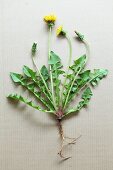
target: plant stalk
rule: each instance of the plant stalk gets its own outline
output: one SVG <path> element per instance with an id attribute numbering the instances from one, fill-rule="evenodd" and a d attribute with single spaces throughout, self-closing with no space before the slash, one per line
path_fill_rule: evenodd
<path id="1" fill-rule="evenodd" d="M 90 56 L 90 48 L 89 43 L 85 40 L 81 41 L 84 43 L 86 50 L 86 55 L 88 59 Z"/>
<path id="2" fill-rule="evenodd" d="M 51 86 L 52 98 L 55 109 L 56 111 L 57 109 L 55 101 L 55 97 L 54 90 L 53 82 L 52 69 L 50 64 L 49 68 L 50 72 L 50 76 Z M 51 47 L 51 38 L 52 26 L 49 26 L 49 32 L 48 45 L 48 57 L 49 61 L 50 59 L 51 55 L 50 57 Z"/>

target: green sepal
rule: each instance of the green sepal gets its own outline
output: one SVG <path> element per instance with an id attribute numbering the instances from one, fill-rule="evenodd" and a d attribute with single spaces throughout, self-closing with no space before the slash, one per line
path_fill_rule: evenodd
<path id="1" fill-rule="evenodd" d="M 83 41 L 84 39 L 84 35 L 76 31 L 75 32 L 77 36 L 78 36 L 79 40 Z"/>
<path id="2" fill-rule="evenodd" d="M 33 56 L 35 55 L 37 48 L 37 43 L 33 43 L 31 51 Z"/>

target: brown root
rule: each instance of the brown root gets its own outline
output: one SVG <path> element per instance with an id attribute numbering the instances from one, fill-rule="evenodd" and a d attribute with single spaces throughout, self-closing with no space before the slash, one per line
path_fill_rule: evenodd
<path id="1" fill-rule="evenodd" d="M 63 128 L 61 122 L 60 118 L 59 120 L 58 118 L 58 124 L 59 132 L 61 139 L 61 148 L 59 152 L 58 153 L 62 159 L 63 158 L 65 160 L 66 160 L 70 158 L 71 158 L 71 156 L 67 157 L 68 156 L 64 156 L 63 151 L 64 147 L 71 144 L 75 144 L 77 140 L 81 137 L 81 135 L 77 138 L 72 138 L 65 136 L 64 135 Z"/>

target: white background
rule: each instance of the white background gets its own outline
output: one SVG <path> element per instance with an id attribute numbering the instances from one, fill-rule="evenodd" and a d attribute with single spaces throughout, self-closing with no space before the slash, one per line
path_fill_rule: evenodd
<path id="1" fill-rule="evenodd" d="M 111 0 L 75 0 L 31 0 L 0 0 L 0 170 L 51 170 L 64 170 L 68 169 L 87 170 L 113 170 L 113 1 Z M 59 136 L 55 121 L 54 121 L 46 114 L 37 111 L 23 105 L 15 105 L 7 101 L 6 97 L 9 93 L 14 92 L 26 93 L 20 88 L 15 87 L 9 76 L 9 71 L 17 72 L 21 72 L 24 64 L 32 67 L 32 64 L 30 56 L 30 50 L 33 42 L 37 40 L 39 51 L 37 57 L 37 63 L 40 67 L 41 64 L 47 64 L 47 43 L 48 35 L 47 29 L 43 20 L 43 16 L 50 13 L 55 13 L 58 18 L 53 32 L 52 45 L 52 50 L 58 53 L 61 57 L 65 66 L 67 64 L 68 50 L 68 46 L 66 40 L 57 38 L 55 34 L 55 30 L 59 25 L 63 25 L 65 30 L 67 30 L 72 40 L 73 46 L 73 59 L 85 52 L 84 45 L 75 40 L 74 30 L 76 29 L 84 34 L 91 47 L 91 55 L 87 67 L 92 69 L 95 68 L 107 68 L 109 71 L 109 75 L 93 90 L 94 94 L 87 109 L 83 109 L 78 115 L 64 121 L 63 124 L 66 135 L 76 137 L 80 134 L 82 134 L 82 138 L 74 145 L 65 150 L 66 155 L 72 155 L 72 159 L 62 162 L 57 154 L 60 144 Z"/>

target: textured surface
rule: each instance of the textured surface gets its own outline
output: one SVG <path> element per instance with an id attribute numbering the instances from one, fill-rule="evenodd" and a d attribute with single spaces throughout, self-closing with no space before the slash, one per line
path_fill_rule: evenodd
<path id="1" fill-rule="evenodd" d="M 42 169 L 51 170 L 64 170 L 68 169 L 87 170 L 113 170 L 113 87 L 113 9 L 113 0 L 81 0 L 77 1 L 73 0 L 63 0 L 59 1 L 47 0 L 34 0 L 30 1 L 26 0 L 0 0 L 0 74 L 1 72 L 0 81 L 0 170 L 44 170 Z M 9 77 L 9 71 L 21 72 L 21 69 L 24 64 L 32 66 L 30 55 L 31 43 L 37 40 L 39 49 L 38 64 L 47 63 L 46 53 L 47 55 L 47 32 L 46 27 L 42 20 L 42 16 L 51 12 L 55 12 L 58 17 L 57 25 L 62 24 L 69 33 L 72 38 L 73 46 L 73 58 L 85 52 L 84 46 L 75 40 L 73 31 L 75 28 L 81 32 L 84 33 L 90 44 L 92 52 L 87 67 L 94 68 L 105 68 L 109 69 L 109 74 L 107 78 L 103 80 L 100 84 L 94 91 L 94 95 L 91 100 L 89 107 L 81 111 L 80 114 L 64 122 L 63 124 L 66 134 L 72 136 L 77 136 L 82 133 L 82 137 L 75 146 L 70 147 L 66 150 L 66 154 L 74 156 L 71 159 L 65 162 L 60 161 L 59 157 L 56 155 L 59 148 L 59 137 L 55 122 L 46 114 L 38 112 L 29 107 L 24 107 L 24 105 L 13 105 L 6 100 L 6 95 L 13 91 L 17 91 L 21 93 L 26 93 L 20 88 L 15 87 Z M 54 33 L 52 49 L 60 54 L 66 66 L 68 51 L 66 40 L 56 38 L 55 33 Z"/>

